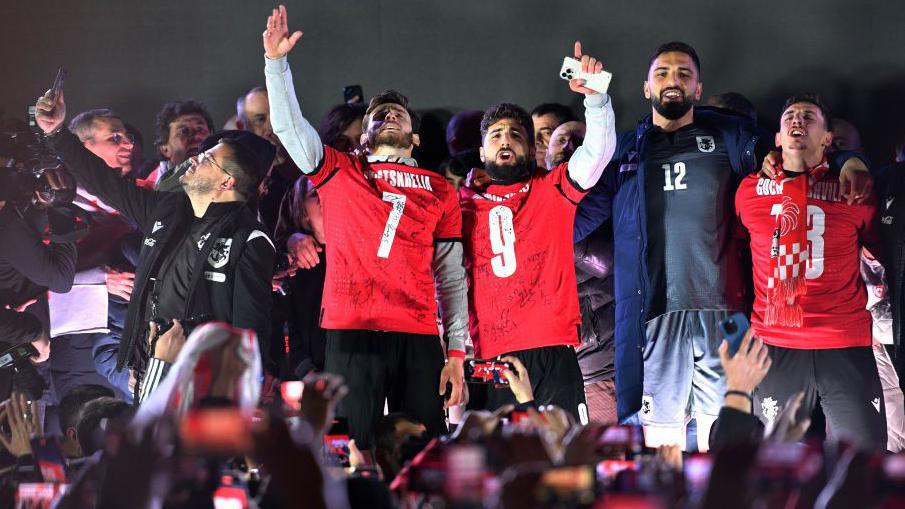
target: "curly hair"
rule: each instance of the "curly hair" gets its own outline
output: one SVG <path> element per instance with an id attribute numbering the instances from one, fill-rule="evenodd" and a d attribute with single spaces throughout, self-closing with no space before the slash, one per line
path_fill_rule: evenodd
<path id="1" fill-rule="evenodd" d="M 509 119 L 517 121 L 526 131 L 528 139 L 528 147 L 534 147 L 534 131 L 532 118 L 524 108 L 512 103 L 501 103 L 491 107 L 485 111 L 480 124 L 480 129 L 482 140 L 484 139 L 490 126 L 504 119 Z"/>

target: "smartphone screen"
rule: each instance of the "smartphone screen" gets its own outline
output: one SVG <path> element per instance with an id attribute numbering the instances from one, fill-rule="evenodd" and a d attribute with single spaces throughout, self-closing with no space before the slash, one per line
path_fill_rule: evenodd
<path id="1" fill-rule="evenodd" d="M 31 445 L 35 460 L 44 481 L 52 483 L 62 483 L 66 482 L 65 461 L 57 437 L 52 436 L 50 437 L 37 437 L 31 440 Z"/>
<path id="2" fill-rule="evenodd" d="M 335 418 L 328 432 L 324 436 L 324 455 L 328 465 L 346 467 L 350 466 L 349 455 L 350 455 L 349 444 L 350 438 L 348 424 L 346 418 Z"/>
<path id="3" fill-rule="evenodd" d="M 304 382 L 300 381 L 285 381 L 280 384 L 280 392 L 285 407 L 288 411 L 295 412 L 300 412 L 300 407 L 301 399 L 304 389 Z"/>
<path id="4" fill-rule="evenodd" d="M 511 371 L 515 369 L 512 363 L 491 360 L 469 359 L 465 362 L 464 369 L 466 381 L 472 383 L 487 384 L 491 384 L 499 386 L 509 386 L 508 380 L 503 374 L 503 370 L 507 369 Z"/>

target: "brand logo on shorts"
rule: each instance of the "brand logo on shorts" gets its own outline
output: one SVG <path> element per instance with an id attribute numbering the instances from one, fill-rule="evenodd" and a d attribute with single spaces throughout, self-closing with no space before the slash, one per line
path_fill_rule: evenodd
<path id="1" fill-rule="evenodd" d="M 641 413 L 646 416 L 650 416 L 653 411 L 653 400 L 651 395 L 644 395 L 642 398 L 642 404 Z"/>
<path id="2" fill-rule="evenodd" d="M 772 423 L 775 419 L 779 412 L 779 408 L 778 403 L 775 399 L 771 397 L 766 397 L 762 402 L 762 413 L 764 417 L 768 422 Z"/>
<path id="3" fill-rule="evenodd" d="M 578 412 L 580 424 L 585 425 L 589 424 L 589 418 L 587 405 L 584 403 L 579 403 L 578 408 Z"/>
<path id="4" fill-rule="evenodd" d="M 715 148 L 715 144 L 713 136 L 697 136 L 696 138 L 698 147 L 700 151 L 706 153 L 713 152 Z"/>
<path id="5" fill-rule="evenodd" d="M 871 403 L 878 413 L 880 412 L 880 399 L 878 398 L 874 398 L 871 402 Z"/>
<path id="6" fill-rule="evenodd" d="M 156 221 L 153 226 L 152 229 L 152 234 L 156 232 L 164 227 L 163 223 L 160 221 Z"/>

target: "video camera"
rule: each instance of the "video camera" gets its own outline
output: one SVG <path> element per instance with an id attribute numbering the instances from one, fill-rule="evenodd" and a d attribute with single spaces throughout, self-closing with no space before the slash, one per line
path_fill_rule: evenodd
<path id="1" fill-rule="evenodd" d="M 67 173 L 61 160 L 46 147 L 37 136 L 34 120 L 34 108 L 32 105 L 29 109 L 29 125 L 18 119 L 4 119 L 0 124 L 0 197 L 2 201 L 22 202 L 30 200 L 36 191 L 40 193 L 42 200 L 53 206 L 71 203 L 76 191 L 74 186 L 56 190 L 52 189 L 46 177 L 47 170 L 61 170 Z"/>

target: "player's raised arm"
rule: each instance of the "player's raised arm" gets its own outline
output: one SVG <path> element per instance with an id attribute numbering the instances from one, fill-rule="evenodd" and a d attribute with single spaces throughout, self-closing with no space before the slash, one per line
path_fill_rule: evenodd
<path id="1" fill-rule="evenodd" d="M 608 94 L 600 93 L 587 87 L 584 79 L 571 79 L 568 84 L 571 90 L 585 95 L 584 101 L 586 121 L 586 133 L 583 145 L 575 151 L 568 163 L 569 178 L 583 189 L 589 190 L 596 184 L 616 150 L 616 139 L 614 114 Z M 581 71 L 585 73 L 598 74 L 603 73 L 603 63 L 597 59 L 583 53 L 580 41 L 575 41 L 574 58 L 581 61 Z"/>
<path id="2" fill-rule="evenodd" d="M 274 9 L 267 20 L 266 28 L 262 35 L 265 54 L 265 77 L 270 107 L 272 128 L 293 160 L 304 174 L 314 174 L 323 157 L 324 149 L 316 129 L 303 117 L 293 84 L 292 77 L 286 57 L 302 36 L 301 30 L 289 34 L 286 8 L 281 4 L 278 9 Z"/>

